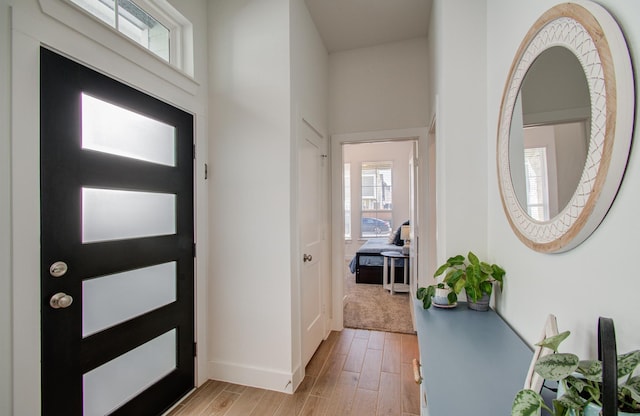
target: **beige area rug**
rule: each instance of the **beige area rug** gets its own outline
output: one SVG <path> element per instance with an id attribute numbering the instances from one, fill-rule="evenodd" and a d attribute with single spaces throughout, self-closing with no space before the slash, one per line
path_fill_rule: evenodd
<path id="1" fill-rule="evenodd" d="M 408 293 L 397 293 L 392 295 L 380 285 L 368 284 L 355 284 L 355 275 L 347 270 L 345 278 L 344 319 L 344 326 L 350 328 L 374 330 L 390 332 L 409 333 L 415 333 L 412 326 L 410 311 L 410 301 Z"/>

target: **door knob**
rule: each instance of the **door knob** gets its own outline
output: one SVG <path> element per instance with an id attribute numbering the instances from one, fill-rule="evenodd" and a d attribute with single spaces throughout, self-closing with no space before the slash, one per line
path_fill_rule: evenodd
<path id="1" fill-rule="evenodd" d="M 50 306 L 55 309 L 63 308 L 67 308 L 72 304 L 73 300 L 71 296 L 66 294 L 62 292 L 60 292 L 53 295 L 50 300 Z"/>
<path id="2" fill-rule="evenodd" d="M 312 255 L 308 254 L 304 254 L 303 257 L 303 262 L 312 261 Z"/>

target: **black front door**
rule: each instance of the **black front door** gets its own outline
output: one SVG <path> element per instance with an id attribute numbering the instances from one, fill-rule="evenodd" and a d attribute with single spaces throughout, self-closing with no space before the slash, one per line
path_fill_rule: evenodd
<path id="1" fill-rule="evenodd" d="M 193 116 L 44 48 L 41 52 L 41 260 L 42 415 L 159 415 L 194 387 L 194 229 L 193 180 Z"/>

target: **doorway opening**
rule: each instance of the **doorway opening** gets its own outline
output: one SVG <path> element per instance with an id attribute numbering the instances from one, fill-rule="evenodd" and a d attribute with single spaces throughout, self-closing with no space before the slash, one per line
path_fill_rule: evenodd
<path id="1" fill-rule="evenodd" d="M 332 311 L 331 320 L 333 329 L 339 330 L 343 329 L 344 319 L 345 274 L 348 270 L 347 266 L 350 260 L 345 253 L 344 173 L 343 145 L 385 142 L 399 142 L 408 141 L 414 144 L 414 157 L 409 168 L 413 173 L 413 180 L 411 186 L 413 199 L 410 204 L 410 263 L 409 268 L 410 292 L 409 299 L 414 297 L 419 278 L 419 270 L 424 268 L 424 263 L 427 259 L 426 244 L 420 244 L 420 235 L 429 229 L 421 230 L 421 224 L 427 226 L 426 205 L 427 192 L 419 192 L 422 186 L 426 186 L 427 181 L 427 160 L 428 128 L 424 127 L 337 134 L 331 136 L 331 214 L 332 220 L 331 241 Z M 409 308 L 412 322 L 414 321 L 413 308 Z M 397 228 L 402 222 L 394 224 Z M 352 199 L 351 208 L 355 204 Z M 355 232 L 352 227 L 351 234 Z"/>
<path id="2" fill-rule="evenodd" d="M 387 258 L 387 274 L 383 278 L 385 260 L 381 253 L 390 251 L 402 253 L 407 237 L 401 238 L 402 228 L 410 225 L 415 211 L 415 191 L 412 187 L 414 183 L 412 168 L 417 149 L 417 139 L 404 139 L 342 144 L 342 188 L 343 202 L 342 209 L 344 216 L 342 247 L 344 257 L 343 306 L 343 325 L 347 327 L 392 332 L 413 333 L 409 288 L 410 262 L 398 258 L 392 271 L 397 284 L 394 290 L 382 280 L 390 281 L 391 269 L 391 259 Z"/>

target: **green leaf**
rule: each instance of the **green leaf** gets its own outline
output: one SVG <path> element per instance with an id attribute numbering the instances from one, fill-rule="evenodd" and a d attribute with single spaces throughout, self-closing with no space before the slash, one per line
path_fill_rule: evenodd
<path id="1" fill-rule="evenodd" d="M 466 283 L 466 274 L 462 271 L 458 271 L 460 272 L 455 275 L 454 275 L 452 279 L 447 280 L 447 283 L 452 290 L 457 294 L 461 292 L 462 288 L 464 288 L 464 287 Z"/>
<path id="2" fill-rule="evenodd" d="M 452 292 L 449 292 L 447 296 L 449 305 L 450 304 L 453 304 L 457 302 L 457 295 L 455 292 L 451 291 Z"/>
<path id="3" fill-rule="evenodd" d="M 506 272 L 500 266 L 493 264 L 492 267 L 493 270 L 492 275 L 495 280 L 499 282 L 499 286 L 501 291 L 503 290 L 503 279 Z"/>
<path id="4" fill-rule="evenodd" d="M 567 377 L 566 377 L 564 381 L 565 381 L 566 385 L 569 390 L 573 390 L 579 393 L 583 391 L 587 385 L 587 383 L 585 379 L 576 377 L 571 375 Z"/>
<path id="5" fill-rule="evenodd" d="M 585 379 L 573 376 L 569 376 L 564 379 L 565 387 L 565 392 L 569 391 L 574 393 L 580 395 L 584 389 L 588 387 L 589 385 Z"/>
<path id="6" fill-rule="evenodd" d="M 554 413 L 552 414 L 555 416 L 570 416 L 570 409 L 567 408 L 563 406 L 561 402 L 557 400 L 553 400 Z"/>
<path id="7" fill-rule="evenodd" d="M 431 285 L 427 288 L 425 296 L 429 297 L 429 298 L 435 295 L 436 289 L 433 285 Z"/>
<path id="8" fill-rule="evenodd" d="M 480 297 L 479 293 L 477 292 L 475 287 L 471 286 L 467 287 L 465 287 L 465 290 L 468 300 L 473 302 L 477 302 Z"/>
<path id="9" fill-rule="evenodd" d="M 545 339 L 535 345 L 543 347 L 548 348 L 556 352 L 558 351 L 559 344 L 563 341 L 570 335 L 570 331 L 566 331 L 550 337 L 545 338 Z"/>
<path id="10" fill-rule="evenodd" d="M 474 282 L 479 281 L 482 275 L 480 267 L 478 264 L 473 265 L 473 264 L 467 267 L 467 274 L 471 276 L 472 277 Z"/>
<path id="11" fill-rule="evenodd" d="M 576 371 L 587 379 L 593 381 L 600 382 L 602 379 L 602 365 L 600 361 L 596 360 L 583 360 L 579 362 L 579 365 Z"/>
<path id="12" fill-rule="evenodd" d="M 416 292 L 416 295 L 417 299 L 421 300 L 425 297 L 427 290 L 427 288 L 423 287 L 419 287 Z"/>
<path id="13" fill-rule="evenodd" d="M 491 266 L 493 270 L 492 275 L 494 275 L 492 276 L 498 280 L 502 280 L 502 279 L 506 273 L 504 269 L 499 266 L 495 264 L 494 264 Z"/>
<path id="14" fill-rule="evenodd" d="M 526 389 L 518 392 L 512 404 L 512 416 L 529 416 L 540 415 L 543 401 L 542 397 L 537 393 L 532 390 Z"/>
<path id="15" fill-rule="evenodd" d="M 618 378 L 624 377 L 633 373 L 640 363 L 640 350 L 636 350 L 625 354 L 618 355 L 617 362 Z"/>
<path id="16" fill-rule="evenodd" d="M 450 286 L 455 293 L 458 294 L 460 293 L 465 286 L 466 281 L 466 277 L 464 277 L 460 279 L 452 286 L 450 284 Z"/>
<path id="17" fill-rule="evenodd" d="M 460 255 L 457 255 L 457 256 L 449 258 L 447 261 L 450 267 L 464 264 L 464 256 Z"/>
<path id="18" fill-rule="evenodd" d="M 469 262 L 473 265 L 477 265 L 479 264 L 479 260 L 477 256 L 472 252 L 470 251 L 467 256 L 469 260 Z"/>
<path id="19" fill-rule="evenodd" d="M 490 282 L 486 281 L 480 283 L 480 288 L 481 292 L 490 296 L 492 292 L 492 285 Z"/>
<path id="20" fill-rule="evenodd" d="M 434 277 L 438 277 L 439 276 L 450 267 L 448 263 L 446 263 L 439 267 L 434 274 Z"/>
<path id="21" fill-rule="evenodd" d="M 563 353 L 557 353 L 555 354 L 550 354 L 542 357 L 535 363 L 535 370 L 539 375 L 548 380 L 557 381 L 561 380 L 572 374 L 576 369 L 579 363 L 579 359 L 575 354 Z"/>
<path id="22" fill-rule="evenodd" d="M 480 262 L 480 270 L 485 274 L 490 275 L 493 273 L 493 269 L 491 265 L 487 263 L 483 262 Z"/>
<path id="23" fill-rule="evenodd" d="M 432 302 L 432 298 L 435 294 L 435 289 L 436 291 L 435 285 L 431 285 L 427 287 L 421 287 L 417 289 L 416 296 L 418 299 L 423 301 L 423 309 L 429 309 Z"/>
<path id="24" fill-rule="evenodd" d="M 463 270 L 459 270 L 455 269 L 457 270 L 453 270 L 448 273 L 444 280 L 445 280 L 450 287 L 456 283 L 461 277 L 465 275 L 465 271 Z"/>
<path id="25" fill-rule="evenodd" d="M 620 386 L 620 390 L 630 396 L 635 402 L 640 403 L 640 376 L 635 376 L 628 380 L 624 385 Z"/>
<path id="26" fill-rule="evenodd" d="M 583 415 L 583 410 L 587 402 L 576 393 L 571 391 L 567 391 L 567 392 L 556 400 L 554 400 L 554 408 L 556 407 L 555 403 L 557 402 L 561 407 L 568 410 L 573 409 L 576 414 Z M 567 411 L 565 414 L 569 414 Z"/>

